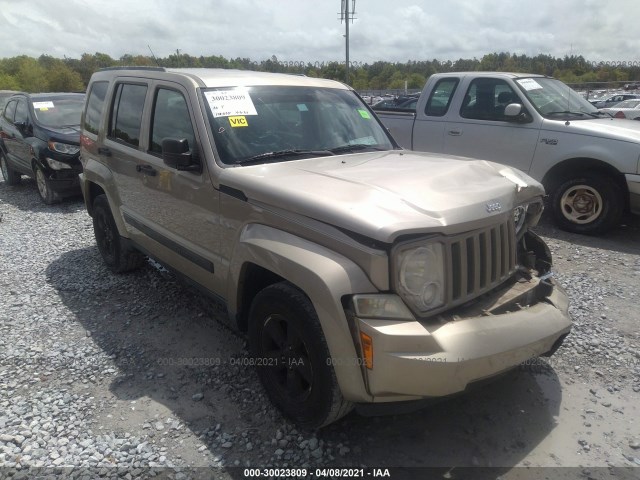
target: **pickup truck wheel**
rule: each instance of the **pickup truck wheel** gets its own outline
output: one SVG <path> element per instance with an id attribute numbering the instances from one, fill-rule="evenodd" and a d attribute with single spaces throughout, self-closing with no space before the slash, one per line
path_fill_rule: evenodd
<path id="1" fill-rule="evenodd" d="M 249 315 L 249 342 L 251 354 L 257 367 L 257 373 L 271 401 L 287 416 L 301 426 L 317 428 L 333 422 L 349 412 L 354 406 L 342 397 L 331 363 L 328 348 L 315 309 L 305 294 L 287 282 L 281 282 L 267 287 L 257 294 L 252 303 Z"/>
<path id="2" fill-rule="evenodd" d="M 93 227 L 97 245 L 105 263 L 110 270 L 115 273 L 122 273 L 134 270 L 140 267 L 144 262 L 145 258 L 141 253 L 125 244 L 124 239 L 120 236 L 111 212 L 106 195 L 98 195 L 94 201 L 93 208 Z"/>
<path id="3" fill-rule="evenodd" d="M 21 179 L 21 175 L 16 172 L 9 167 L 7 161 L 6 157 L 4 153 L 0 152 L 0 169 L 5 182 L 9 185 L 16 185 L 20 183 Z"/>
<path id="4" fill-rule="evenodd" d="M 40 196 L 42 200 L 45 204 L 50 205 L 56 203 L 60 201 L 59 197 L 51 188 L 50 182 L 49 182 L 41 168 L 36 165 L 34 168 L 35 177 L 38 190 Z"/>
<path id="5" fill-rule="evenodd" d="M 619 223 L 623 210 L 623 200 L 620 190 L 611 179 L 605 176 L 599 177 L 592 175 L 583 176 L 567 180 L 552 193 L 552 212 L 559 227 L 570 232 L 585 234 L 598 234 L 613 228 Z"/>

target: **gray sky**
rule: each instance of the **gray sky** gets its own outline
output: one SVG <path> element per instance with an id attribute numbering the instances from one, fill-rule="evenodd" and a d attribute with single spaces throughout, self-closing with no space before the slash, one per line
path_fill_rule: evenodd
<path id="1" fill-rule="evenodd" d="M 0 0 L 0 59 L 20 55 L 79 58 L 82 53 L 105 53 L 116 59 L 124 54 L 149 55 L 148 44 L 157 57 L 165 57 L 179 50 L 194 56 L 218 55 L 227 58 L 245 57 L 255 61 L 265 60 L 274 55 L 281 61 L 343 61 L 345 56 L 344 25 L 339 22 L 340 0 L 122 0 Z M 543 54 L 561 57 L 572 53 L 593 61 L 640 61 L 640 35 L 637 26 L 640 9 L 640 0 L 394 0 L 356 0 L 356 21 L 351 25 L 350 59 L 358 62 L 425 60 L 456 60 L 460 58 L 481 58 L 485 53 L 504 52 L 532 55 Z"/>

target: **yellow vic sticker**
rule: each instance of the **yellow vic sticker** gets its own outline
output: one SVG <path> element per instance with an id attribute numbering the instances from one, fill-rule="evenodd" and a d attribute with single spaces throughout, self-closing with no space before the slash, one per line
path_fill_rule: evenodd
<path id="1" fill-rule="evenodd" d="M 230 116 L 232 117 L 228 117 L 231 127 L 247 127 L 248 125 L 247 121 L 245 116 Z"/>

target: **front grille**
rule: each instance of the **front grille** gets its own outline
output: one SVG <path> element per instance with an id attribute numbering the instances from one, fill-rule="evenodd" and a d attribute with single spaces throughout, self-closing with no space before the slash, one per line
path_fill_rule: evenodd
<path id="1" fill-rule="evenodd" d="M 516 271 L 516 238 L 513 217 L 505 222 L 448 239 L 445 243 L 447 289 L 446 300 L 448 307 L 461 304 L 479 296 L 504 282 Z"/>

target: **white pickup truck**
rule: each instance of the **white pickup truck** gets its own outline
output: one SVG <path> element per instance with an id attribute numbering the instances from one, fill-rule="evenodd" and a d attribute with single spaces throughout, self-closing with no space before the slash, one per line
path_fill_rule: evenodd
<path id="1" fill-rule="evenodd" d="M 616 226 L 625 210 L 640 214 L 640 122 L 613 118 L 599 111 L 576 92 L 558 80 L 541 75 L 488 72 L 455 73 L 431 75 L 414 110 L 388 108 L 375 110 L 379 117 L 401 146 L 410 150 L 434 152 L 495 161 L 523 170 L 543 184 L 550 197 L 550 207 L 557 224 L 565 230 L 586 234 L 598 234 Z"/>

